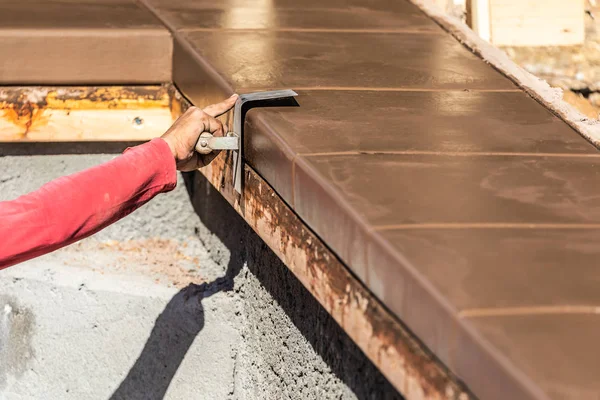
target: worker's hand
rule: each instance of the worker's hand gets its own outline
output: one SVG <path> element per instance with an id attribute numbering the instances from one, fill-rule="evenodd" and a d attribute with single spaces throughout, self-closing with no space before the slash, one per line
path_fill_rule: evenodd
<path id="1" fill-rule="evenodd" d="M 181 116 L 177 120 L 161 138 L 169 145 L 176 162 L 177 169 L 181 171 L 191 171 L 203 167 L 212 161 L 218 155 L 218 151 L 206 155 L 202 155 L 196 152 L 195 148 L 200 136 L 204 132 L 208 132 L 216 136 L 223 136 L 228 131 L 228 127 L 215 118 L 227 112 L 234 106 L 238 96 L 235 94 L 223 102 L 209 106 L 202 110 L 196 107 L 191 107 Z"/>

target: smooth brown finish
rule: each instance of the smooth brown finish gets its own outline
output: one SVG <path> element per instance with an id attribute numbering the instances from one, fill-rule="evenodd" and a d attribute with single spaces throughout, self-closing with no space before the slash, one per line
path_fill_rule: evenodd
<path id="1" fill-rule="evenodd" d="M 430 153 L 449 152 L 561 154 L 567 153 L 596 155 L 598 150 L 539 104 L 521 92 L 498 93 L 492 92 L 387 92 L 365 91 L 300 91 L 297 99 L 298 107 L 277 107 L 252 109 L 246 115 L 245 138 L 245 157 L 278 191 L 286 201 L 293 204 L 291 179 L 292 161 L 296 154 L 358 153 L 367 152 L 419 152 Z"/>
<path id="2" fill-rule="evenodd" d="M 114 32 L 61 32 L 51 33 L 36 31 L 25 35 L 12 36 L 6 35 L 0 36 L 0 53 L 9 56 L 0 67 L 0 83 L 7 84 L 124 84 L 161 83 L 170 81 L 170 55 L 172 43 L 170 38 L 162 32 L 136 32 L 128 31 Z"/>
<path id="3" fill-rule="evenodd" d="M 526 315 L 537 311 L 558 312 L 563 309 L 590 310 L 598 301 L 593 247 L 600 238 L 600 195 L 597 185 L 600 158 L 596 157 L 561 156 L 387 155 L 330 155 L 296 158 L 294 209 L 333 249 L 389 308 L 400 317 L 449 367 L 467 380 L 470 387 L 482 398 L 541 399 L 546 397 L 528 375 L 501 362 L 503 356 L 484 342 L 458 319 L 464 313 L 519 312 Z M 356 258 L 357 243 L 346 238 L 361 237 L 368 253 Z M 549 224 L 534 231 L 531 227 L 533 223 Z M 521 228 L 504 228 L 504 224 L 521 224 Z M 577 364 L 567 366 L 577 370 Z"/>
<path id="4" fill-rule="evenodd" d="M 276 0 L 272 1 L 256 0 L 227 0 L 223 1 L 205 0 L 145 0 L 146 4 L 153 9 L 171 27 L 176 30 L 221 29 L 288 29 L 395 30 L 407 30 L 418 32 L 443 34 L 442 30 L 413 5 L 405 1 L 376 0 L 367 2 L 360 0 L 335 0 L 331 1 L 307 0 L 300 2 L 296 0 Z"/>
<path id="5" fill-rule="evenodd" d="M 580 309 L 600 303 L 600 270 L 597 263 L 600 258 L 600 227 L 591 229 L 579 228 L 566 229 L 542 227 L 530 228 L 525 226 L 521 228 L 495 228 L 485 229 L 467 228 L 445 229 L 400 229 L 379 232 L 379 235 L 406 257 L 444 296 L 458 311 L 477 315 L 496 312 L 516 313 L 537 312 L 557 312 L 564 308 L 573 307 Z"/>
<path id="6" fill-rule="evenodd" d="M 19 2 L 3 2 L 0 7 L 0 53 L 4 59 L 0 67 L 0 84 L 126 84 L 167 82 L 171 80 L 171 64 L 172 40 L 168 31 L 150 12 L 132 1 L 121 1 L 109 0 L 76 2 L 72 1 L 25 1 Z"/>
<path id="7" fill-rule="evenodd" d="M 409 92 L 347 91 L 299 91 L 298 107 L 278 107 L 253 109 L 246 114 L 247 132 L 251 145 L 254 138 L 279 136 L 296 152 L 302 154 L 341 152 L 388 152 L 392 151 L 516 153 L 577 153 L 598 154 L 597 149 L 537 102 L 521 92 L 504 93 L 469 91 Z"/>
<path id="8" fill-rule="evenodd" d="M 514 84 L 487 65 L 449 36 L 443 35 L 418 35 L 403 33 L 344 33 L 322 32 L 222 31 L 218 32 L 183 32 L 180 38 L 189 42 L 192 48 L 227 80 L 236 91 L 244 92 L 292 87 L 298 90 L 305 88 L 331 88 L 346 89 L 352 87 L 422 89 L 462 89 L 516 90 Z"/>
<path id="9" fill-rule="evenodd" d="M 600 392 L 600 359 L 598 355 L 598 338 L 600 334 L 600 315 L 596 314 L 583 315 L 573 314 L 551 315 L 534 315 L 510 317 L 480 318 L 470 319 L 469 323 L 480 332 L 485 339 L 504 355 L 513 368 L 521 371 L 538 384 L 545 393 L 546 398 L 588 400 L 597 399 Z M 470 353 L 471 347 L 466 343 L 462 347 L 465 353 L 463 368 L 472 368 L 477 366 L 474 353 Z M 489 377 L 485 377 L 485 371 L 481 370 L 479 376 L 484 383 L 493 381 Z M 566 275 L 564 279 L 568 279 L 570 275 Z"/>
<path id="10" fill-rule="evenodd" d="M 247 162 L 258 170 L 260 170 L 262 175 L 284 200 L 293 207 L 293 164 L 297 153 L 284 137 L 279 136 L 279 130 L 273 129 L 267 124 L 262 123 L 261 121 L 247 116 L 260 109 L 249 110 L 245 121 L 244 132 L 244 156 Z"/>
<path id="11" fill-rule="evenodd" d="M 596 184 L 600 178 L 600 157 L 591 157 L 459 156 L 429 155 L 342 155 L 306 157 L 304 163 L 316 171 L 321 178 L 313 183 L 296 181 L 294 206 L 301 216 L 304 210 L 318 205 L 304 200 L 305 193 L 314 193 L 317 187 L 335 188 L 352 208 L 374 228 L 422 224 L 543 223 L 600 223 L 600 187 Z M 327 216 L 322 214 L 314 223 L 327 220 Z M 297 178 L 303 168 L 296 168 Z"/>

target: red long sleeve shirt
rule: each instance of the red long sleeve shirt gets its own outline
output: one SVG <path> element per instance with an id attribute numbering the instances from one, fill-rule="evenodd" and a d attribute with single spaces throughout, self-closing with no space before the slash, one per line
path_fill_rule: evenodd
<path id="1" fill-rule="evenodd" d="M 50 252 L 89 236 L 129 214 L 160 193 L 169 191 L 175 188 L 177 180 L 175 161 L 167 143 L 161 139 L 155 139 L 147 143 L 126 150 L 123 154 L 108 162 L 72 175 L 57 179 L 43 186 L 36 191 L 8 202 L 0 202 L 0 269 Z"/>

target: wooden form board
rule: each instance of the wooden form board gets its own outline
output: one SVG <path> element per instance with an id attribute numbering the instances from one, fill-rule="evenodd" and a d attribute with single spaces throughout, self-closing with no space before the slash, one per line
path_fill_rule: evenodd
<path id="1" fill-rule="evenodd" d="M 561 46 L 582 44 L 585 38 L 585 0 L 470 0 L 467 4 L 467 21 L 470 26 L 480 37 L 498 46 Z"/>
<path id="2" fill-rule="evenodd" d="M 144 141 L 160 136 L 171 126 L 179 111 L 173 110 L 169 86 L 100 87 L 0 87 L 0 142 L 33 142 L 96 141 Z"/>

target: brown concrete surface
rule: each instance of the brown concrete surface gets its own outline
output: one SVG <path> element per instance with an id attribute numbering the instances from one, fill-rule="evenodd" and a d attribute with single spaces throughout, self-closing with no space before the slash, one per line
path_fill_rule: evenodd
<path id="1" fill-rule="evenodd" d="M 85 0 L 81 1 L 63 0 L 25 0 L 16 2 L 0 1 L 0 53 L 3 59 L 0 68 L 0 84 L 118 84 L 161 83 L 170 81 L 172 42 L 168 30 L 147 10 L 132 0 Z"/>
<path id="2" fill-rule="evenodd" d="M 400 92 L 356 91 L 300 91 L 302 113 L 294 107 L 267 108 L 250 110 L 246 117 L 246 158 L 275 186 L 283 197 L 292 204 L 292 181 L 285 176 L 290 176 L 295 155 L 327 157 L 334 154 L 358 155 L 364 153 L 393 153 L 432 155 L 439 153 L 518 153 L 551 154 L 570 153 L 595 155 L 596 151 L 591 145 L 532 99 L 522 93 L 419 91 Z M 347 112 L 357 104 L 363 104 L 368 117 L 359 112 Z"/>
<path id="3" fill-rule="evenodd" d="M 596 346 L 600 320 L 595 313 L 571 313 L 564 311 L 553 315 L 542 315 L 538 314 L 476 318 L 471 321 L 472 325 L 483 333 L 497 349 L 519 364 L 523 371 L 543 387 L 549 398 L 558 399 L 596 399 L 600 390 L 597 371 L 600 367 L 597 355 Z M 566 364 L 565 360 L 577 360 L 577 367 L 570 363 Z"/>
<path id="4" fill-rule="evenodd" d="M 469 89 L 510 90 L 515 89 L 513 84 L 465 49 L 452 38 L 444 34 L 381 33 L 361 32 L 281 32 L 268 30 L 255 32 L 184 32 L 180 36 L 190 43 L 194 50 L 226 78 L 237 91 L 252 91 L 292 87 L 298 90 L 305 88 L 328 89 L 360 88 L 391 89 Z"/>
<path id="5" fill-rule="evenodd" d="M 344 3 L 335 2 L 326 8 L 310 1 L 299 11 L 287 0 L 265 2 L 237 0 L 210 7 L 206 2 L 143 0 L 145 4 L 174 34 L 173 82 L 195 105 L 204 106 L 231 93 L 292 87 L 300 92 L 296 107 L 251 110 L 246 121 L 245 159 L 302 219 L 391 311 L 482 399 L 584 399 L 597 397 L 599 366 L 583 349 L 593 354 L 597 346 L 592 339 L 600 333 L 597 319 L 593 264 L 595 240 L 600 223 L 597 150 L 539 104 L 526 97 L 515 85 L 425 18 L 416 7 L 403 0 Z M 131 55 L 127 44 L 118 53 Z M 123 43 L 138 37 L 130 34 Z M 6 39 L 12 46 L 19 41 Z M 23 53 L 13 52 L 17 60 Z"/>

